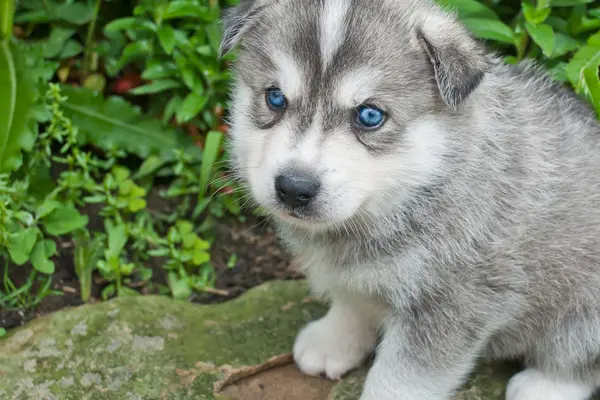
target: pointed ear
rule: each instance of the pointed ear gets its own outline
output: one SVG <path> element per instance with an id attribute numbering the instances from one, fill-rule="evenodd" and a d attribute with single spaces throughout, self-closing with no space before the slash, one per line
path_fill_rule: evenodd
<path id="1" fill-rule="evenodd" d="M 222 17 L 223 29 L 223 33 L 219 51 L 219 57 L 225 56 L 229 51 L 238 44 L 242 37 L 252 25 L 255 20 L 257 15 L 262 8 L 259 3 L 263 2 L 260 0 L 240 0 L 238 5 L 230 8 L 224 11 Z"/>
<path id="2" fill-rule="evenodd" d="M 422 24 L 417 30 L 417 37 L 421 45 L 427 54 L 432 65 L 435 78 L 442 98 L 449 107 L 457 109 L 480 84 L 491 65 L 491 59 L 488 55 L 484 46 L 472 37 L 470 33 L 453 17 L 442 12 L 438 12 L 425 18 Z"/>

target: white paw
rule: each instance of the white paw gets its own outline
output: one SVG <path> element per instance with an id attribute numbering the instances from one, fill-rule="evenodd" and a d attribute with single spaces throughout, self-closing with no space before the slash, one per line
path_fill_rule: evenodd
<path id="1" fill-rule="evenodd" d="M 558 381 L 545 376 L 541 371 L 529 368 L 513 376 L 509 381 L 506 392 L 506 400 L 586 400 L 594 393 L 594 387 L 579 382 L 567 381 Z"/>
<path id="2" fill-rule="evenodd" d="M 330 379 L 335 380 L 339 379 L 347 372 L 360 365 L 374 348 L 377 340 L 376 334 L 370 327 L 361 325 L 359 321 L 347 318 L 333 310 L 328 315 L 321 319 L 310 323 L 300 331 L 293 349 L 294 358 L 299 369 L 303 372 L 310 375 L 319 375 L 323 373 Z"/>

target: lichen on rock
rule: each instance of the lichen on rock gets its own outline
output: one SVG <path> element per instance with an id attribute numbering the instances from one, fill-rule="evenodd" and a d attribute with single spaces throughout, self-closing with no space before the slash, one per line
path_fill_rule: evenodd
<path id="1" fill-rule="evenodd" d="M 339 383 L 301 374 L 294 364 L 290 352 L 299 329 L 308 322 L 324 314 L 325 306 L 310 296 L 305 281 L 288 281 L 263 284 L 235 300 L 220 305 L 200 306 L 159 296 L 122 297 L 106 302 L 67 309 L 35 320 L 0 339 L 0 399 L 13 400 L 114 400 L 218 400 L 358 400 L 368 365 L 348 375 Z M 504 400 L 504 389 L 509 377 L 518 369 L 513 365 L 482 365 L 453 400 Z"/>

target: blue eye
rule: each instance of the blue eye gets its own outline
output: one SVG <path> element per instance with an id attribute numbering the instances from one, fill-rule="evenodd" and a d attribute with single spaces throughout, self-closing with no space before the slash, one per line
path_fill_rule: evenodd
<path id="1" fill-rule="evenodd" d="M 385 119 L 385 114 L 382 110 L 372 106 L 364 105 L 360 105 L 357 110 L 356 122 L 363 127 L 367 128 L 372 129 L 376 128 L 382 125 Z"/>
<path id="2" fill-rule="evenodd" d="M 276 110 L 284 110 L 287 104 L 285 96 L 281 90 L 277 88 L 272 88 L 267 90 L 266 95 L 266 100 L 267 104 L 271 109 Z"/>

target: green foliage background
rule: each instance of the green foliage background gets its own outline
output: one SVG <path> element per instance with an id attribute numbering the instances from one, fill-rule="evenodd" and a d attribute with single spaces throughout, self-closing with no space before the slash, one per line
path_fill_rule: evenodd
<path id="1" fill-rule="evenodd" d="M 82 299 L 90 300 L 93 277 L 101 277 L 103 298 L 119 295 L 138 295 L 140 287 L 184 299 L 211 288 L 216 278 L 209 254 L 214 241 L 213 226 L 226 215 L 244 218 L 241 207 L 242 194 L 221 167 L 227 156 L 221 145 L 228 130 L 222 119 L 227 115 L 227 98 L 230 82 L 229 63 L 236 55 L 216 58 L 222 33 L 220 19 L 222 10 L 235 4 L 235 0 L 0 0 L 0 109 L 8 111 L 0 113 L 0 254 L 4 262 L 0 282 L 0 307 L 18 310 L 34 306 L 51 293 L 56 254 L 64 250 L 58 244 L 71 242 L 73 263 L 79 279 Z M 600 115 L 600 4 L 592 0 L 437 0 L 441 5 L 456 13 L 470 30 L 511 63 L 534 58 L 558 80 L 588 100 Z M 152 193 L 177 205 L 168 213 L 150 208 L 147 201 Z M 94 214 L 100 218 L 100 225 L 89 222 Z M 161 279 L 156 279 L 157 270 L 150 265 L 160 265 Z"/>

